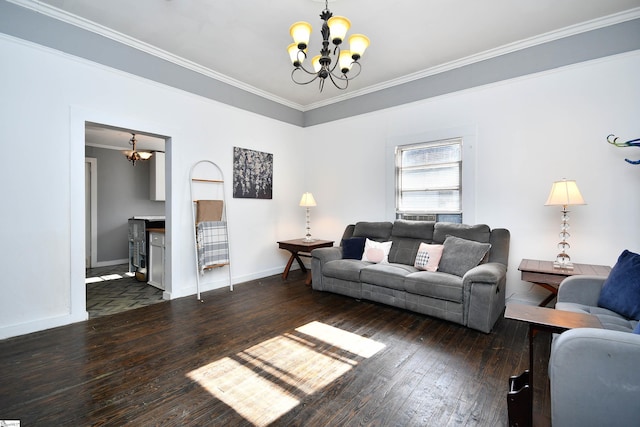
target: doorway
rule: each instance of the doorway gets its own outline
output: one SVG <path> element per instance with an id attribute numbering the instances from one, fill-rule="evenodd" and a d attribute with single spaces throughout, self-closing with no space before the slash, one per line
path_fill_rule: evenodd
<path id="1" fill-rule="evenodd" d="M 146 132 L 115 127 L 86 121 L 85 128 L 85 295 L 86 309 L 90 318 L 113 314 L 163 301 L 163 291 L 146 283 L 146 276 L 141 279 L 129 270 L 129 252 L 128 219 L 141 214 L 154 214 L 165 218 L 168 206 L 165 200 L 150 199 L 150 165 L 140 160 L 134 163 L 125 157 L 122 151 L 132 150 L 131 141 L 135 138 L 137 151 L 149 152 L 164 159 L 165 139 Z M 169 162 L 162 162 L 163 171 L 161 175 L 163 187 Z"/>

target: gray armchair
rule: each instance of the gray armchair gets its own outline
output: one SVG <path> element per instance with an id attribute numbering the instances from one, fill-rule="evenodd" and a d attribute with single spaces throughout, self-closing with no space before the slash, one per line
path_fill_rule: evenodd
<path id="1" fill-rule="evenodd" d="M 553 427 L 582 426 L 625 426 L 640 425 L 640 335 L 632 333 L 638 322 L 597 306 L 598 296 L 605 279 L 592 276 L 573 276 L 563 281 L 559 289 L 556 309 L 590 313 L 598 317 L 603 325 L 603 329 L 580 328 L 567 331 L 555 337 L 552 344 L 549 365 L 549 373 L 551 393 L 551 419 Z"/>

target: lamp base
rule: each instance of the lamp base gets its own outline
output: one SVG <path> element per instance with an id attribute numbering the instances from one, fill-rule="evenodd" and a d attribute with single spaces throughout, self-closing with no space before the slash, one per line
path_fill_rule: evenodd
<path id="1" fill-rule="evenodd" d="M 554 261 L 554 268 L 559 269 L 569 270 L 573 270 L 574 268 L 570 258 L 569 255 L 563 252 L 557 255 L 556 261 Z"/>
<path id="2" fill-rule="evenodd" d="M 316 241 L 316 239 L 309 237 L 305 237 L 303 240 L 303 241 L 309 243 L 307 242 L 312 242 Z"/>

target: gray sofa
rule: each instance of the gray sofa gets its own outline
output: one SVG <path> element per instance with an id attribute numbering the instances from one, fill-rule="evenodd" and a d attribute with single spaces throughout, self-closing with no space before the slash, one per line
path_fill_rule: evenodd
<path id="1" fill-rule="evenodd" d="M 581 426 L 623 426 L 640 425 L 640 405 L 637 400 L 640 395 L 640 371 L 637 364 L 640 359 L 640 335 L 632 333 L 638 324 L 637 320 L 628 319 L 615 312 L 598 306 L 598 300 L 605 278 L 593 276 L 572 276 L 562 281 L 558 291 L 556 309 L 591 314 L 599 318 L 604 329 L 582 328 L 572 329 L 554 337 L 549 364 L 549 373 L 551 396 L 551 419 L 553 427 Z"/>
<path id="2" fill-rule="evenodd" d="M 505 229 L 491 229 L 486 225 L 468 225 L 438 222 L 397 220 L 393 222 L 360 222 L 346 227 L 341 241 L 355 237 L 362 237 L 379 242 L 392 241 L 387 263 L 372 263 L 355 259 L 343 259 L 342 245 L 338 247 L 316 249 L 312 251 L 312 285 L 314 290 L 334 292 L 360 299 L 375 301 L 447 320 L 484 332 L 489 333 L 505 307 L 505 290 L 510 238 L 510 232 Z M 445 245 L 441 265 L 447 257 L 450 270 L 457 270 L 451 264 L 452 254 L 464 258 L 465 253 L 453 254 L 454 250 L 464 252 L 464 246 L 449 245 L 455 239 L 450 239 L 445 243 L 448 235 L 469 241 L 490 244 L 490 249 L 480 264 L 465 272 L 452 273 L 439 271 L 423 271 L 413 267 L 420 243 Z"/>

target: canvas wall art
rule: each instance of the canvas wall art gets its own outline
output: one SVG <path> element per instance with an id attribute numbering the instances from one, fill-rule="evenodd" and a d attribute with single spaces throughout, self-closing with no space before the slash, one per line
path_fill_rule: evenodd
<path id="1" fill-rule="evenodd" d="M 272 199 L 273 171 L 273 154 L 242 148 L 234 147 L 233 160 L 233 198 L 240 198 Z"/>

